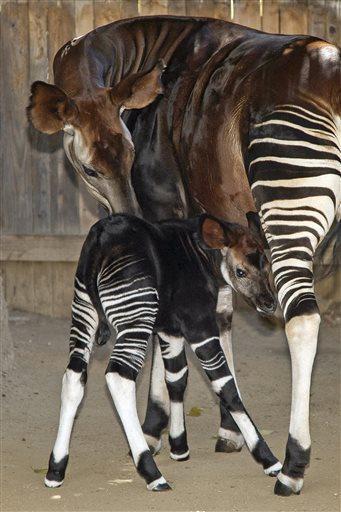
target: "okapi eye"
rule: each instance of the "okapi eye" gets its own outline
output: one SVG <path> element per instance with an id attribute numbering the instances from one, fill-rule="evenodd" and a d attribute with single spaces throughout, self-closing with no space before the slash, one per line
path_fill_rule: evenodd
<path id="1" fill-rule="evenodd" d="M 246 272 L 243 270 L 239 268 L 238 269 L 237 267 L 236 272 L 237 277 L 241 278 L 246 276 Z"/>
<path id="2" fill-rule="evenodd" d="M 89 176 L 94 177 L 98 177 L 98 174 L 96 172 L 89 168 L 83 165 L 84 166 L 82 166 L 85 173 Z"/>

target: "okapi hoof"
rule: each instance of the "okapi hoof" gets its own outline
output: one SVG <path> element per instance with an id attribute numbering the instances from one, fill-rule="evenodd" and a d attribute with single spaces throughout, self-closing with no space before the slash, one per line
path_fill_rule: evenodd
<path id="1" fill-rule="evenodd" d="M 162 492 L 170 490 L 172 490 L 171 486 L 169 485 L 163 477 L 160 477 L 160 478 L 154 481 L 147 485 L 147 489 L 156 492 Z"/>
<path id="2" fill-rule="evenodd" d="M 273 477 L 277 477 L 277 476 L 280 472 L 282 468 L 282 464 L 278 461 L 278 462 L 269 467 L 264 469 L 264 473 L 268 476 Z"/>
<path id="3" fill-rule="evenodd" d="M 162 492 L 172 490 L 171 486 L 166 482 L 167 483 L 161 483 L 156 486 L 151 490 L 157 492 Z"/>
<path id="4" fill-rule="evenodd" d="M 174 460 L 180 462 L 189 460 L 190 456 L 190 454 L 189 450 L 181 454 L 174 453 L 170 452 L 170 458 Z"/>
<path id="5" fill-rule="evenodd" d="M 239 445 L 234 441 L 230 439 L 220 438 L 218 438 L 215 445 L 215 452 L 226 453 L 240 452 L 242 450 L 242 446 Z"/>
<path id="6" fill-rule="evenodd" d="M 300 494 L 300 490 L 295 491 L 295 490 L 283 483 L 279 480 L 277 480 L 275 485 L 274 488 L 274 493 L 279 496 L 287 497 L 293 495 L 298 495 Z"/>
<path id="7" fill-rule="evenodd" d="M 48 471 L 45 478 L 44 482 L 45 486 L 51 488 L 55 488 L 60 487 L 63 483 L 66 469 L 68 461 L 68 454 L 57 463 L 55 462 L 54 458 L 53 453 L 51 453 Z"/>

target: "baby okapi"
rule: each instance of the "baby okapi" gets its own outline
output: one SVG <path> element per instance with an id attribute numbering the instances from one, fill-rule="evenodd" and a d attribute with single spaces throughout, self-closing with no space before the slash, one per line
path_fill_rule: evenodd
<path id="1" fill-rule="evenodd" d="M 219 288 L 228 283 L 245 296 L 261 311 L 275 308 L 275 301 L 269 287 L 265 259 L 262 248 L 248 229 L 204 215 L 188 220 L 167 221 L 153 224 L 129 215 L 112 215 L 96 223 L 91 229 L 82 250 L 76 274 L 70 340 L 70 360 L 63 378 L 59 429 L 44 483 L 50 488 L 62 485 L 68 460 L 70 436 L 77 409 L 83 397 L 89 359 L 94 340 L 107 321 L 117 330 L 117 338 L 106 372 L 106 380 L 129 443 L 132 456 L 138 472 L 146 480 L 148 490 L 160 491 L 171 489 L 157 467 L 144 436 L 137 416 L 135 381 L 144 362 L 148 340 L 153 331 L 159 336 L 171 406 L 170 444 L 172 459 L 185 460 L 189 454 L 184 421 L 183 398 L 187 380 L 187 368 L 184 353 L 184 340 L 188 342 L 198 358 L 223 406 L 228 409 L 239 428 L 254 459 L 262 465 L 266 474 L 276 475 L 281 467 L 245 410 L 220 344 L 216 312 Z"/>

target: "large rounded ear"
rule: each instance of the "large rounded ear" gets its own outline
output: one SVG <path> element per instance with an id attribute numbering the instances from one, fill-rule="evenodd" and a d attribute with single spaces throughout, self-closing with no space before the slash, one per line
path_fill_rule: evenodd
<path id="1" fill-rule="evenodd" d="M 130 75 L 125 78 L 110 90 L 111 101 L 115 104 L 126 109 L 138 109 L 143 108 L 153 102 L 159 94 L 163 94 L 163 87 L 161 81 L 162 74 L 166 66 L 162 60 L 159 60 L 152 70 L 146 73 L 138 73 Z"/>
<path id="2" fill-rule="evenodd" d="M 211 217 L 205 217 L 201 225 L 201 235 L 204 242 L 208 248 L 215 249 L 221 249 L 226 246 L 226 239 L 223 225 L 217 220 Z"/>
<path id="3" fill-rule="evenodd" d="M 65 124 L 70 123 L 74 120 L 77 114 L 77 108 L 74 102 L 67 96 L 65 92 L 56 86 L 40 81 L 35 81 L 31 87 L 31 93 L 29 106 L 27 108 L 27 114 L 28 118 L 36 129 L 42 132 L 50 134 L 56 133 L 57 131 L 62 130 Z"/>
<path id="4" fill-rule="evenodd" d="M 219 220 L 214 217 L 207 215 L 205 215 L 201 224 L 201 233 L 202 239 L 208 248 L 217 249 L 221 249 L 225 247 L 231 247 L 239 243 L 245 235 L 246 229 L 242 226 L 238 224 Z"/>
<path id="5" fill-rule="evenodd" d="M 257 239 L 263 240 L 264 237 L 261 224 L 259 215 L 258 213 L 253 211 L 250 211 L 246 213 L 247 220 L 248 222 L 248 226 L 250 230 L 254 235 Z"/>

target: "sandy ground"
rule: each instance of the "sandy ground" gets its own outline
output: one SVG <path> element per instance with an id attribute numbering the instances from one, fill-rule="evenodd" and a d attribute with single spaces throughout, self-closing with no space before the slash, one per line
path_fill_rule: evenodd
<path id="1" fill-rule="evenodd" d="M 143 481 L 137 474 L 127 454 L 127 444 L 105 388 L 104 373 L 110 347 L 96 347 L 89 373 L 87 395 L 74 429 L 69 466 L 65 483 L 60 489 L 46 489 L 43 485 L 43 474 L 56 433 L 61 379 L 67 356 L 68 321 L 17 312 L 11 312 L 11 324 L 16 350 L 15 370 L 3 381 L 2 404 L 2 511 L 253 511 L 336 511 L 340 509 L 339 483 L 340 468 L 338 348 L 340 334 L 337 328 L 323 324 L 318 356 L 313 378 L 311 427 L 313 442 L 311 466 L 307 472 L 304 488 L 300 496 L 281 498 L 273 495 L 274 479 L 265 476 L 244 447 L 240 454 L 217 454 L 213 451 L 218 426 L 218 405 L 205 379 L 194 363 L 190 364 L 189 386 L 186 398 L 186 413 L 193 407 L 201 407 L 202 411 L 199 417 L 186 416 L 191 457 L 189 461 L 180 463 L 170 460 L 166 434 L 161 454 L 156 457 L 159 467 L 174 489 L 166 493 L 148 492 Z M 239 384 L 247 407 L 275 454 L 282 460 L 288 428 L 290 397 L 290 364 L 283 330 L 272 328 L 253 313 L 243 310 L 235 314 L 234 329 L 235 358 Z M 150 354 L 138 388 L 140 418 L 144 413 L 150 366 Z"/>

